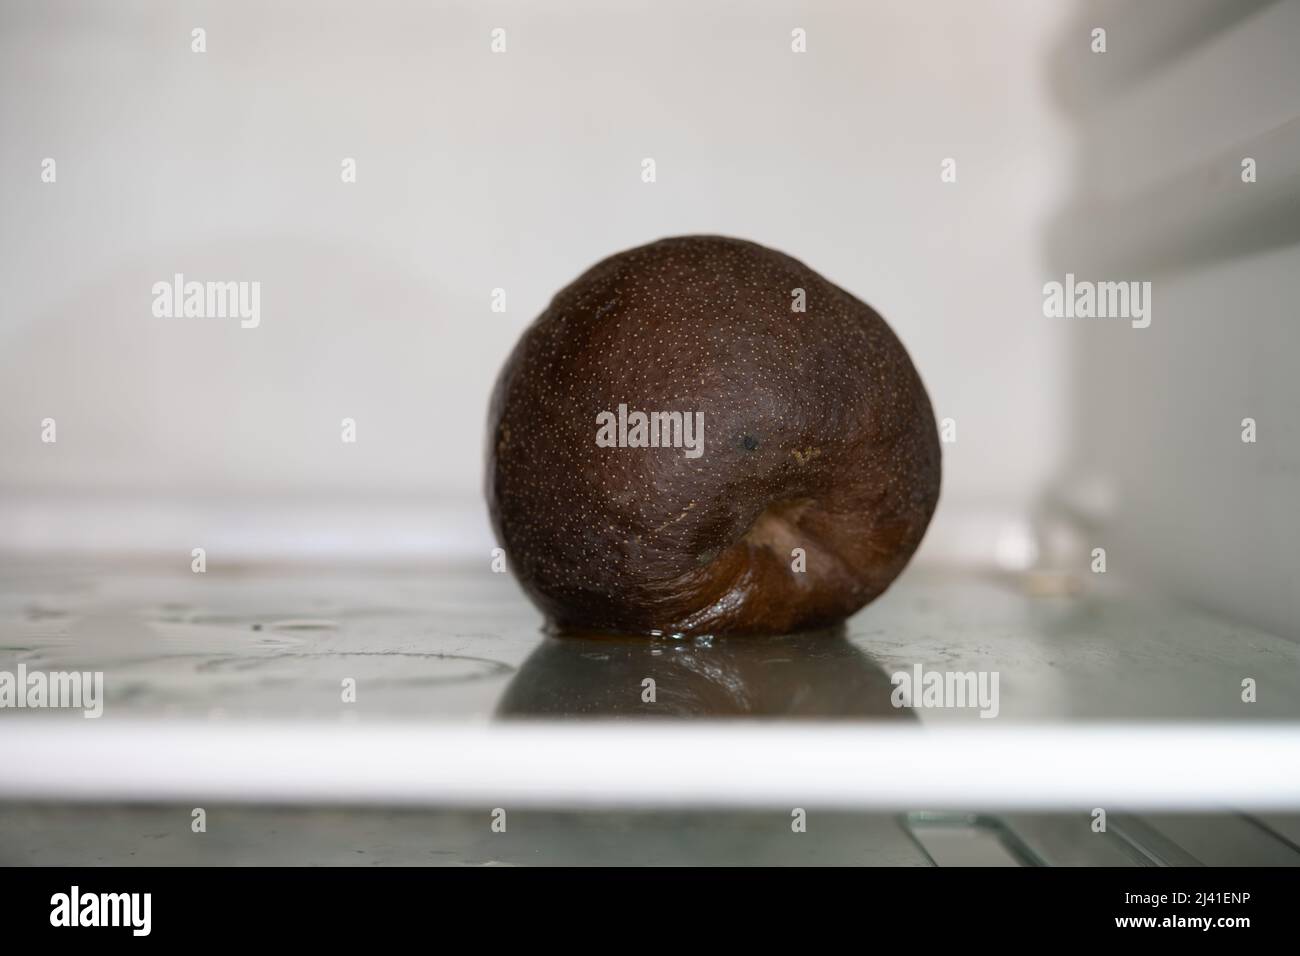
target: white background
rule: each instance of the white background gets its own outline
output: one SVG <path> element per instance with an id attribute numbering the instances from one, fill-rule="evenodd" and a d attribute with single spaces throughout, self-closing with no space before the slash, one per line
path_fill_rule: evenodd
<path id="1" fill-rule="evenodd" d="M 1087 329 L 1042 317 L 1042 284 L 1074 266 L 1051 241 L 1086 223 L 1095 197 L 1161 182 L 1294 117 L 1296 3 L 1157 3 L 1162 22 L 1114 3 L 567 3 L 7 3 L 0 7 L 0 279 L 0 492 L 7 544 L 189 547 L 218 540 L 248 549 L 293 540 L 311 549 L 484 552 L 490 544 L 479 496 L 486 397 L 509 348 L 554 292 L 604 255 L 667 235 L 712 231 L 754 239 L 794 255 L 878 308 L 910 349 L 940 416 L 958 420 L 958 443 L 945 446 L 944 498 L 922 555 L 959 546 L 956 527 L 977 528 L 976 552 L 995 552 L 1012 525 L 1056 497 L 1074 500 L 1087 533 L 1111 546 L 1116 567 L 1284 633 L 1294 628 L 1297 523 L 1295 246 L 1163 279 L 1135 256 L 1101 278 L 1157 280 L 1152 330 Z M 262 323 L 153 318 L 151 286 L 178 271 L 192 279 L 261 281 Z M 1268 441 L 1242 459 L 1238 421 L 1253 413 Z M 1087 49 L 1095 22 L 1110 27 L 1110 61 Z M 58 420 L 58 444 L 39 442 L 42 418 Z M 490 53 L 490 30 L 507 29 L 508 53 Z M 42 158 L 58 160 L 58 184 L 40 182 Z M 341 418 L 357 419 L 357 444 L 339 441 Z M 808 53 L 790 52 L 792 28 L 808 30 Z M 357 159 L 358 183 L 340 182 L 342 158 Z M 489 311 L 492 288 L 507 289 L 508 312 Z M 943 158 L 957 159 L 958 183 L 939 181 Z M 657 160 L 658 182 L 640 182 L 642 158 Z M 207 29 L 207 53 L 190 52 L 194 26 Z M 1122 228 L 1081 243 L 1120 243 Z"/>
<path id="2" fill-rule="evenodd" d="M 1044 479 L 1061 439 L 1060 329 L 1042 318 L 1036 221 L 1061 170 L 1040 55 L 1057 18 L 1034 2 L 963 11 L 901 3 L 809 11 L 787 5 L 571 4 L 543 16 L 539 4 L 472 4 L 44 5 L 5 10 L 3 87 L 5 245 L 3 484 L 16 489 L 61 487 L 178 493 L 309 492 L 440 495 L 477 500 L 487 393 L 510 346 L 556 291 L 604 255 L 667 235 L 713 231 L 752 239 L 794 254 L 882 311 L 910 349 L 941 415 L 959 417 L 972 449 L 948 470 L 946 497 L 1023 495 Z M 178 271 L 190 278 L 261 280 L 262 327 L 243 331 L 235 321 L 154 319 L 150 286 Z M 57 450 L 33 440 L 45 415 L 58 419 Z M 508 29 L 508 53 L 491 55 L 488 36 L 495 25 Z M 58 185 L 39 182 L 42 157 L 58 159 Z M 192 25 L 208 29 L 208 53 L 190 53 Z M 358 420 L 357 446 L 341 444 L 339 420 Z M 791 54 L 790 30 L 808 30 L 809 53 Z M 958 184 L 940 183 L 940 162 L 958 159 Z M 340 182 L 342 157 L 357 158 L 358 183 Z M 489 311 L 492 288 L 507 289 L 507 314 Z M 657 160 L 658 182 L 641 183 L 641 158 Z"/>

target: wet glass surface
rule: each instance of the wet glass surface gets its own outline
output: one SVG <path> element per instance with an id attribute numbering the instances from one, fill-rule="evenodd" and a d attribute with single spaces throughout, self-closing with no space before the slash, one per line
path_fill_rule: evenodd
<path id="1" fill-rule="evenodd" d="M 551 636 L 509 576 L 469 567 L 375 567 L 348 569 L 273 566 L 163 572 L 148 567 L 52 564 L 5 568 L 0 574 L 0 670 L 103 670 L 107 713 L 222 718 L 288 717 L 333 720 L 392 718 L 464 720 L 637 717 L 832 718 L 947 723 L 980 719 L 976 710 L 894 706 L 891 677 L 899 672 L 985 672 L 999 675 L 999 720 L 1300 720 L 1300 645 L 1189 609 L 1140 595 L 1066 593 L 1039 597 L 1012 581 L 912 568 L 888 593 L 837 630 L 781 637 L 682 640 L 590 634 Z M 0 719 L 61 719 L 59 711 L 5 711 Z M 1249 677 L 1260 683 L 1257 701 L 1243 704 L 1241 683 Z M 356 700 L 345 702 L 339 688 L 353 680 Z"/>
<path id="2" fill-rule="evenodd" d="M 349 569 L 270 567 L 162 572 L 146 567 L 58 564 L 0 569 L 0 670 L 101 670 L 105 676 L 104 721 L 56 710 L 0 710 L 6 732 L 67 719 L 93 735 L 124 717 L 152 723 L 251 721 L 295 755 L 290 721 L 392 727 L 391 721 L 508 723 L 543 720 L 836 720 L 886 726 L 1146 720 L 1262 722 L 1300 718 L 1300 656 L 1294 643 L 1147 596 L 1055 589 L 1047 596 L 1014 580 L 912 569 L 882 598 L 838 629 L 772 638 L 679 640 L 592 634 L 551 635 L 509 577 L 478 568 L 401 567 Z M 489 809 L 211 805 L 215 826 L 203 841 L 191 839 L 191 806 L 66 805 L 55 802 L 0 802 L 0 863 L 212 863 L 525 865 L 529 863 L 995 865 L 1192 865 L 1209 862 L 1292 866 L 1300 857 L 1300 829 L 1293 814 L 1113 814 L 1108 834 L 1096 835 L 1089 813 L 926 813 L 922 807 L 859 814 L 810 808 L 808 831 L 794 837 L 789 809 L 512 809 L 509 835 L 490 831 Z M 999 721 L 982 721 L 976 710 L 895 706 L 893 676 L 916 669 L 999 674 Z M 1242 703 L 1242 679 L 1259 681 L 1258 702 Z M 356 691 L 350 702 L 340 690 L 349 680 Z"/>

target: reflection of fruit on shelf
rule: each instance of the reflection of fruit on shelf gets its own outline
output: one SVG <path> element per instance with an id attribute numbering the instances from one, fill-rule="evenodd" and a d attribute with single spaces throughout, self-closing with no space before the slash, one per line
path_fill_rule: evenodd
<path id="1" fill-rule="evenodd" d="M 826 631 L 783 636 L 657 641 L 595 633 L 569 633 L 543 640 L 519 668 L 502 695 L 496 714 L 503 717 L 650 718 L 710 717 L 851 718 L 914 719 L 910 708 L 892 706 L 890 675 L 857 644 L 849 640 L 843 626 Z"/>

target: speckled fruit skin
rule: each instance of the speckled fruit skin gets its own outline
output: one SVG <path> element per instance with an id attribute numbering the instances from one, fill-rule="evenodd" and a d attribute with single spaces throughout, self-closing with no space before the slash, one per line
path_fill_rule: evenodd
<path id="1" fill-rule="evenodd" d="M 883 592 L 915 552 L 937 503 L 941 472 L 939 443 L 929 398 L 903 346 L 877 312 L 792 258 L 751 242 L 711 235 L 666 239 L 609 257 L 560 292 L 516 345 L 497 382 L 489 413 L 486 492 L 493 525 L 515 576 L 555 626 L 647 634 L 779 634 L 821 627 L 844 619 Z M 704 412 L 703 455 L 692 460 L 679 448 L 598 447 L 597 416 L 623 403 L 630 410 Z M 796 547 L 806 554 L 806 571 L 792 570 Z M 798 288 L 805 290 L 806 312 L 791 308 Z"/>

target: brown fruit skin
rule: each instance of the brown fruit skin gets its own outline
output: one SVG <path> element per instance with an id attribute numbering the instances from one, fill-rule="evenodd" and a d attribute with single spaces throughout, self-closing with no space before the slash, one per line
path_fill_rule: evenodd
<path id="1" fill-rule="evenodd" d="M 937 504 L 941 469 L 938 437 L 929 398 L 903 346 L 876 311 L 785 254 L 742 240 L 707 235 L 664 239 L 613 256 L 597 264 L 560 292 L 517 343 L 496 384 L 489 415 L 486 493 L 494 529 L 517 579 L 554 626 L 645 634 L 778 634 L 823 627 L 842 620 L 885 591 L 916 550 Z M 703 456 L 690 460 L 681 448 L 609 448 L 596 445 L 598 413 L 616 411 L 621 402 L 631 411 L 704 412 Z M 792 571 L 793 548 L 805 549 L 806 572 Z M 805 289 L 806 312 L 792 310 L 794 289 Z"/>

